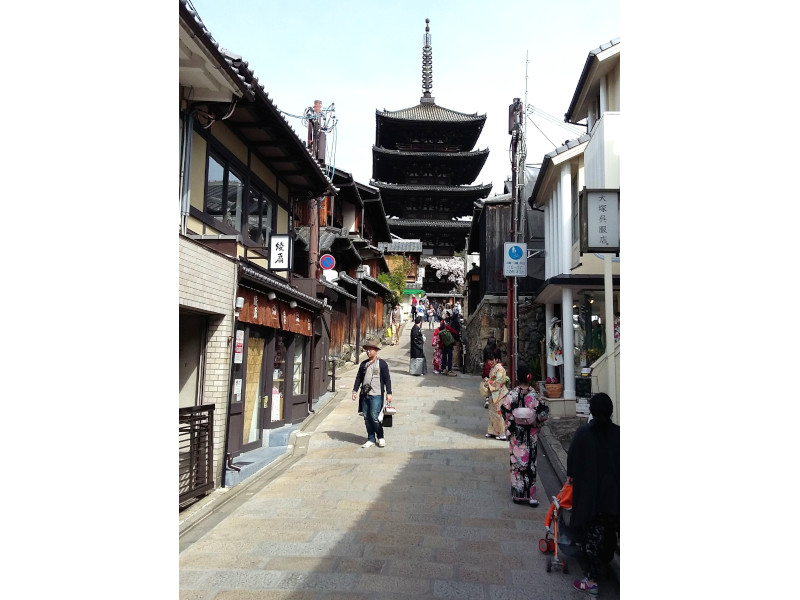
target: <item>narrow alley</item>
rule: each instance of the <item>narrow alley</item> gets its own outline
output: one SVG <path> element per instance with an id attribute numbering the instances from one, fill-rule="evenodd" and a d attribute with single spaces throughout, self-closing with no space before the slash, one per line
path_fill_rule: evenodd
<path id="1" fill-rule="evenodd" d="M 559 489 L 544 489 L 540 476 L 537 508 L 511 503 L 507 443 L 484 437 L 489 417 L 477 392 L 478 375 L 441 376 L 433 373 L 431 335 L 425 324 L 428 373 L 423 376 L 408 375 L 409 324 L 404 325 L 399 346 L 383 346 L 378 355 L 389 363 L 397 412 L 390 427 L 385 428 L 386 448 L 360 448 L 366 438 L 364 422 L 350 396 L 356 368 L 337 373 L 337 394 L 296 433 L 293 459 L 257 474 L 238 491 L 238 501 L 232 501 L 181 537 L 180 572 L 180 599 L 187 600 L 281 599 L 286 600 L 454 599 L 495 600 L 534 598 L 539 600 L 581 597 L 570 582 L 582 576 L 576 559 L 569 559 L 569 573 L 546 571 L 547 557 L 538 550 L 550 498 Z M 619 584 L 613 576 L 600 581 L 601 598 L 619 598 Z"/>

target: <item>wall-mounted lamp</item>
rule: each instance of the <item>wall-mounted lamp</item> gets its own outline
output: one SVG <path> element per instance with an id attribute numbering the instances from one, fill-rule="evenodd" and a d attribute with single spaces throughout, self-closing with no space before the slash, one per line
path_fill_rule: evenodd
<path id="1" fill-rule="evenodd" d="M 296 308 L 297 306 L 297 305 L 296 301 L 293 300 L 289 302 L 289 307 L 292 308 Z"/>
<path id="2" fill-rule="evenodd" d="M 327 297 L 324 297 L 323 300 L 323 308 L 326 308 L 328 305 L 328 301 Z"/>
<path id="3" fill-rule="evenodd" d="M 236 299 L 235 306 L 236 310 L 239 310 L 243 308 L 244 304 L 244 298 L 242 297 L 237 297 Z"/>
<path id="4" fill-rule="evenodd" d="M 270 300 L 274 300 L 276 299 L 276 295 L 274 292 L 270 292 L 267 294 L 267 298 Z"/>

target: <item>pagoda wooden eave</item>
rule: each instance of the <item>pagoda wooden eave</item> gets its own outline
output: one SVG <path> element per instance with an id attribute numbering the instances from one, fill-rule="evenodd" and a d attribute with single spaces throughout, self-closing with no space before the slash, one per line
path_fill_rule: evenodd
<path id="1" fill-rule="evenodd" d="M 489 150 L 445 152 L 447 151 L 438 151 L 396 150 L 373 146 L 373 177 L 377 180 L 399 182 L 407 171 L 447 173 L 451 185 L 465 185 L 473 182 L 478 176 L 488 157 Z"/>
<path id="2" fill-rule="evenodd" d="M 395 111 L 384 110 L 380 111 L 376 109 L 376 119 L 383 119 L 389 121 L 414 121 L 428 123 L 481 123 L 481 127 L 486 119 L 486 114 L 480 115 L 477 113 L 464 113 L 452 110 L 436 104 L 433 102 L 428 102 Z"/>
<path id="3" fill-rule="evenodd" d="M 432 185 L 396 184 L 379 181 L 371 180 L 370 185 L 379 189 L 384 200 L 396 198 L 404 198 L 426 196 L 437 198 L 452 198 L 476 200 L 486 198 L 492 189 L 492 184 L 483 184 L 475 186 L 454 186 Z"/>

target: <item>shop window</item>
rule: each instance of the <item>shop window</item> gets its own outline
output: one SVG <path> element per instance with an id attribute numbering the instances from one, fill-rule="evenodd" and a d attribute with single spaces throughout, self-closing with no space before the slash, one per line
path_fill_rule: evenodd
<path id="1" fill-rule="evenodd" d="M 265 347 L 265 339 L 251 331 L 248 341 L 245 403 L 243 408 L 244 422 L 242 442 L 243 446 L 257 442 L 260 436 L 259 425 L 259 415 L 260 409 L 262 364 Z"/>
<path id="2" fill-rule="evenodd" d="M 273 370 L 273 386 L 271 391 L 270 412 L 270 422 L 280 421 L 283 417 L 283 394 L 285 377 L 286 361 L 286 349 L 282 335 L 275 336 L 275 344 Z"/>
<path id="3" fill-rule="evenodd" d="M 572 178 L 570 194 L 571 198 L 572 220 L 571 227 L 572 225 L 572 244 L 578 243 L 580 231 L 580 224 L 579 195 L 577 189 L 577 176 Z"/>
<path id="4" fill-rule="evenodd" d="M 305 393 L 305 366 L 304 361 L 306 346 L 306 337 L 299 335 L 295 337 L 294 349 L 295 353 L 293 367 L 293 377 L 292 381 L 293 387 L 293 395 L 297 396 Z"/>

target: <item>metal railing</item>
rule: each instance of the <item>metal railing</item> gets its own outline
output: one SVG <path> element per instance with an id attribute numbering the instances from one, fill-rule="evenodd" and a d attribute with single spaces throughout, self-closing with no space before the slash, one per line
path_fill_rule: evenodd
<path id="1" fill-rule="evenodd" d="M 213 470 L 213 420 L 214 404 L 208 404 L 199 406 L 179 409 L 179 504 L 203 494 L 214 489 Z"/>

